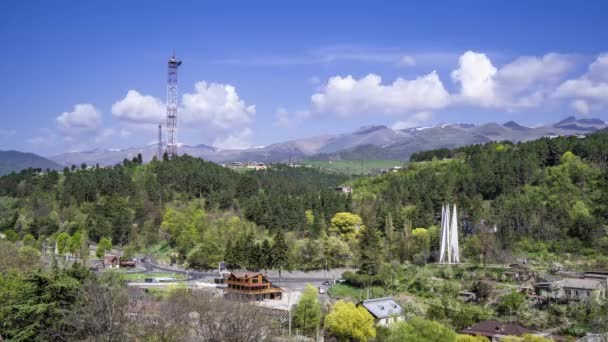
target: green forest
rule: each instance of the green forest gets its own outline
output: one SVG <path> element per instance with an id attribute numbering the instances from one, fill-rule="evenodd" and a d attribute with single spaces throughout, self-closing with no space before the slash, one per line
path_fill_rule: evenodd
<path id="1" fill-rule="evenodd" d="M 265 265 L 247 263 L 245 255 L 256 254 L 255 249 L 271 243 L 276 234 L 285 235 L 296 268 L 311 269 L 352 264 L 357 251 L 356 240 L 366 227 L 371 228 L 390 248 L 381 253 L 382 260 L 413 260 L 415 254 L 405 242 L 417 228 L 427 229 L 432 243 L 424 261 L 432 261 L 437 248 L 438 224 L 442 203 L 457 203 L 463 236 L 473 238 L 481 227 L 496 227 L 497 246 L 503 251 L 553 254 L 570 253 L 583 255 L 598 254 L 597 262 L 606 262 L 605 255 L 608 251 L 608 172 L 606 166 L 608 154 L 608 133 L 597 133 L 582 139 L 575 137 L 546 138 L 522 143 L 497 142 L 449 150 L 441 149 L 416 154 L 402 171 L 375 177 L 363 177 L 353 180 L 340 174 L 312 168 L 294 168 L 278 165 L 268 170 L 239 173 L 203 160 L 187 156 L 142 165 L 141 159 L 136 157 L 112 168 L 73 166 L 60 172 L 30 169 L 0 177 L 0 230 L 10 237 L 54 241 L 63 232 L 71 237 L 77 233 L 87 241 L 97 243 L 104 237 L 114 244 L 138 251 L 165 243 L 176 253 L 178 261 L 185 262 L 189 254 L 212 255 L 208 260 L 190 260 L 199 267 L 214 267 L 214 262 L 226 259 L 238 266 L 269 267 Z M 335 192 L 335 187 L 342 184 L 353 186 L 353 196 Z"/>
<path id="2" fill-rule="evenodd" d="M 341 305 L 315 309 L 315 327 L 320 327 L 323 316 L 328 333 L 356 340 L 396 340 L 417 332 L 415 325 L 438 325 L 454 341 L 454 332 L 484 319 L 495 318 L 529 324 L 539 328 L 559 327 L 564 334 L 578 336 L 597 329 L 608 315 L 607 304 L 553 305 L 542 308 L 528 303 L 512 281 L 505 279 L 506 265 L 529 258 L 536 272 L 554 272 L 555 264 L 570 270 L 608 269 L 608 134 L 599 132 L 585 137 L 558 137 L 518 143 L 498 142 L 418 153 L 399 171 L 373 177 L 356 178 L 322 169 L 274 165 L 267 170 L 239 172 L 188 155 L 142 164 L 141 155 L 113 167 L 75 165 L 60 172 L 34 168 L 0 177 L 0 229 L 5 262 L 1 262 L 0 298 L 10 304 L 0 309 L 0 327 L 16 340 L 44 339 L 59 331 L 66 336 L 90 334 L 93 328 L 76 323 L 69 310 L 84 310 L 94 318 L 86 291 L 124 291 L 124 280 L 94 276 L 77 265 L 67 269 L 59 267 L 56 260 L 43 266 L 38 259 L 55 248 L 59 255 L 71 255 L 83 259 L 92 258 L 89 247 L 96 244 L 96 258 L 113 248 L 119 248 L 126 257 L 142 253 L 166 263 L 201 270 L 217 268 L 222 261 L 231 269 L 264 270 L 317 270 L 347 267 L 354 269 L 341 275 L 345 282 L 331 287 L 328 294 Z M 393 295 L 414 298 L 405 309 L 413 320 L 390 331 L 370 326 L 356 333 L 342 327 L 339 311 L 351 314 L 357 310 L 348 303 L 363 299 L 365 291 L 373 296 Z M 463 265 L 446 268 L 437 265 L 440 235 L 441 206 L 447 203 L 457 204 Z M 479 297 L 477 303 L 464 303 L 457 298 L 461 290 L 471 291 Z M 309 323 L 296 321 L 305 333 L 314 334 Z M 353 187 L 352 195 L 336 191 L 337 186 Z M 316 307 L 314 287 L 305 297 Z M 420 321 L 420 317 L 437 322 Z"/>

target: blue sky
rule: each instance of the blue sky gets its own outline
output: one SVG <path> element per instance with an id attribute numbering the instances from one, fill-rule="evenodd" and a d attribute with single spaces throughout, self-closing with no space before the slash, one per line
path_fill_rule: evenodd
<path id="1" fill-rule="evenodd" d="M 15 149 L 50 155 L 72 150 L 139 146 L 156 141 L 156 122 L 163 121 L 167 59 L 174 49 L 183 63 L 180 69 L 179 141 L 188 144 L 205 143 L 227 148 L 264 145 L 294 138 L 351 131 L 363 125 L 382 124 L 398 128 L 446 122 L 505 122 L 511 120 L 530 125 L 553 122 L 569 115 L 608 119 L 608 1 L 505 1 L 415 2 L 399 1 L 213 2 L 191 1 L 9 1 L 0 2 L 0 73 L 4 76 L 0 86 L 0 149 Z"/>

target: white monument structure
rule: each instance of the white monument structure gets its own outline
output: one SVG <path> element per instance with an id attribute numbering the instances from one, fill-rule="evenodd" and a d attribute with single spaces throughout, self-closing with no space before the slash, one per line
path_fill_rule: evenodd
<path id="1" fill-rule="evenodd" d="M 457 218 L 457 211 L 455 203 L 453 206 L 453 213 L 450 215 L 450 204 L 446 205 L 442 205 L 441 235 L 440 259 L 439 263 L 456 264 L 460 262 L 459 253 Z"/>

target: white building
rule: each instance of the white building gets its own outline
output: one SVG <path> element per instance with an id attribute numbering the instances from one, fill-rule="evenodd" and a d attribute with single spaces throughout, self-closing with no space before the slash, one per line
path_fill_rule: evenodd
<path id="1" fill-rule="evenodd" d="M 383 326 L 387 326 L 393 323 L 405 320 L 404 312 L 403 308 L 389 297 L 375 299 L 365 300 L 356 305 L 363 306 L 374 318 L 376 325 Z"/>

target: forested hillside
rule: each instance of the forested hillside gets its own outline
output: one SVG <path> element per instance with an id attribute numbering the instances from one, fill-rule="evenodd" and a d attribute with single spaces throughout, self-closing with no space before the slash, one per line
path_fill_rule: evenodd
<path id="1" fill-rule="evenodd" d="M 309 233 L 306 214 L 321 217 L 328 223 L 335 213 L 350 210 L 350 197 L 335 192 L 334 187 L 347 179 L 343 176 L 306 168 L 295 168 L 279 165 L 265 171 L 240 173 L 197 158 L 183 156 L 170 161 L 154 161 L 144 166 L 138 157 L 111 168 L 85 167 L 66 168 L 61 172 L 52 171 L 45 173 L 30 169 L 0 177 L 0 219 L 2 230 L 13 230 L 21 237 L 29 234 L 36 239 L 53 237 L 60 233 L 74 234 L 83 231 L 94 244 L 104 237 L 111 239 L 114 245 L 131 245 L 141 249 L 169 238 L 174 246 L 178 244 L 180 232 L 188 230 L 184 222 L 176 223 L 181 231 L 170 228 L 176 212 L 199 229 L 200 236 L 188 239 L 188 246 L 180 248 L 184 255 L 203 237 L 203 225 L 216 226 L 225 221 L 235 225 L 236 233 L 246 235 L 248 230 L 244 228 L 254 224 L 271 236 L 280 230 L 304 236 Z M 227 236 L 217 236 L 221 249 L 215 259 L 221 259 Z M 159 227 L 168 235 L 158 235 Z M 195 213 L 199 216 L 200 222 L 196 221 Z M 223 235 L 227 229 L 219 229 Z"/>
<path id="2" fill-rule="evenodd" d="M 596 133 L 585 138 L 562 137 L 515 144 L 505 142 L 430 151 L 414 155 L 410 164 L 400 172 L 350 181 L 354 189 L 353 197 L 334 191 L 335 186 L 349 182 L 346 177 L 309 168 L 294 168 L 278 165 L 267 170 L 239 173 L 201 159 L 185 156 L 173 160 L 155 161 L 145 165 L 137 158 L 111 168 L 77 166 L 58 172 L 41 173 L 31 169 L 0 177 L 0 227 L 7 235 L 54 241 L 63 234 L 62 240 L 76 236 L 81 240 L 96 243 L 105 238 L 132 251 L 169 247 L 177 261 L 204 268 L 226 259 L 233 266 L 254 269 L 273 267 L 272 261 L 260 258 L 261 251 L 271 247 L 279 234 L 287 245 L 291 267 L 309 269 L 357 264 L 367 251 L 376 265 L 384 261 L 433 261 L 438 245 L 440 211 L 442 203 L 457 203 L 465 250 L 473 257 L 481 247 L 477 235 L 481 228 L 497 226 L 498 248 L 507 253 L 522 251 L 546 253 L 605 254 L 608 250 L 608 175 L 606 164 L 608 153 L 608 133 Z M 362 243 L 368 231 L 375 235 L 370 238 L 386 247 L 376 250 L 374 241 L 368 251 Z M 431 239 L 428 248 L 417 246 L 416 235 L 425 233 Z"/>
<path id="3" fill-rule="evenodd" d="M 606 165 L 608 158 L 608 133 L 596 133 L 583 138 L 572 137 L 544 138 L 534 141 L 515 144 L 504 142 L 469 146 L 451 150 L 441 149 L 414 154 L 409 165 L 401 172 L 374 178 L 363 178 L 353 183 L 357 208 L 372 206 L 375 211 L 379 227 L 384 227 L 387 216 L 391 218 L 395 227 L 428 227 L 437 223 L 442 203 L 457 203 L 465 233 L 475 233 L 483 221 L 486 226 L 497 227 L 498 239 L 503 247 L 510 247 L 519 241 L 528 240 L 539 248 L 557 252 L 582 253 L 587 246 L 608 253 L 608 238 L 606 225 L 608 218 L 608 172 Z"/>

